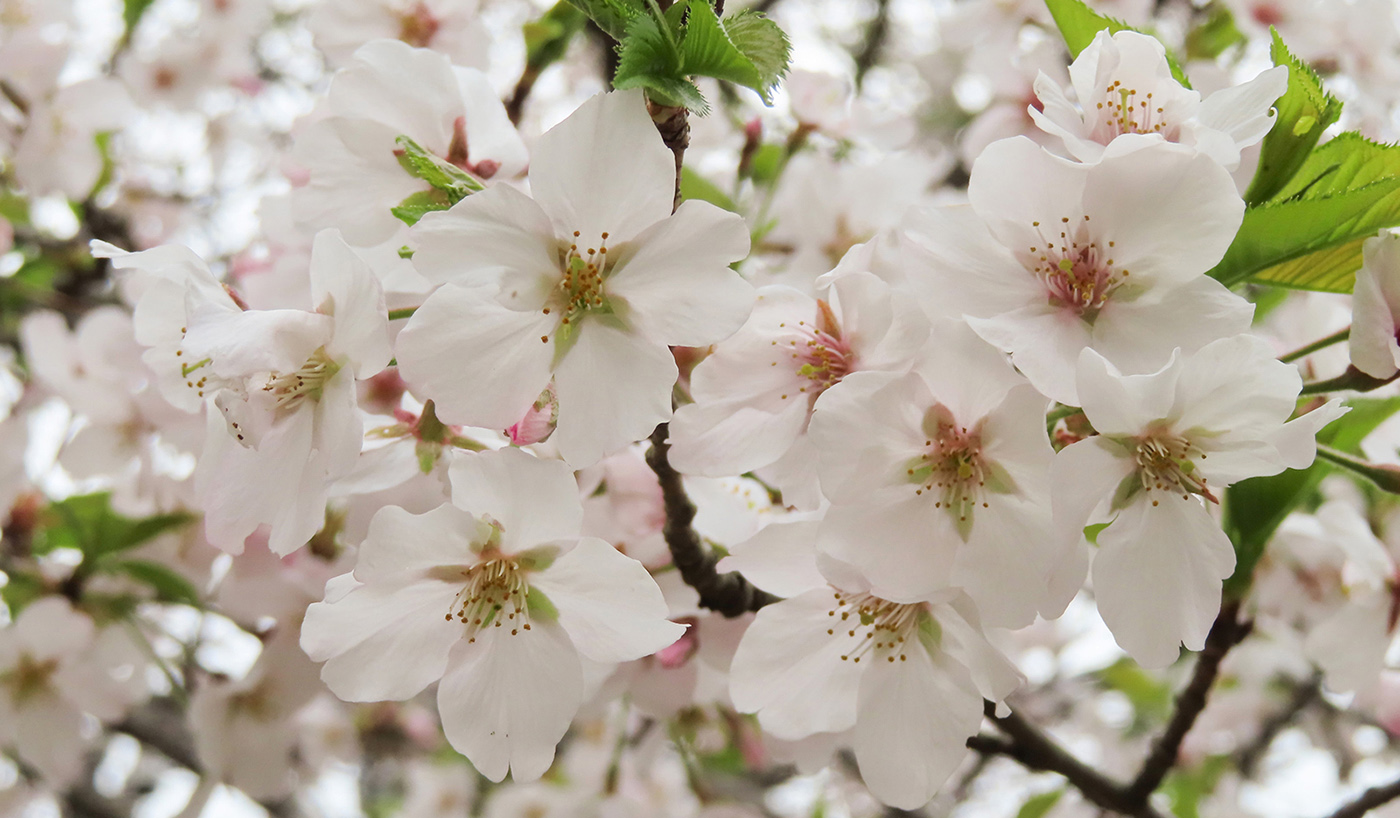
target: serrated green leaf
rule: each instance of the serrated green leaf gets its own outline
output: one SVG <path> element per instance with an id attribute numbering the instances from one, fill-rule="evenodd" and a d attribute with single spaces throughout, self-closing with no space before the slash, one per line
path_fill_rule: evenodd
<path id="1" fill-rule="evenodd" d="M 1240 599 L 1251 584 L 1254 569 L 1262 555 L 1268 542 L 1287 515 L 1308 501 L 1325 475 L 1334 467 L 1326 461 L 1319 459 L 1306 469 L 1285 471 L 1273 476 L 1253 478 L 1239 482 L 1226 489 L 1223 500 L 1222 526 L 1234 545 L 1237 561 L 1235 572 L 1223 585 L 1226 598 Z M 1400 397 L 1382 398 L 1357 397 L 1345 401 L 1352 411 L 1322 429 L 1317 436 L 1318 442 L 1349 453 L 1358 454 L 1361 441 L 1383 422 L 1400 410 Z"/>
<path id="2" fill-rule="evenodd" d="M 697 173 L 689 167 L 683 167 L 680 186 L 682 200 L 696 200 L 705 201 L 732 212 L 737 212 L 737 208 L 732 199 L 728 196 L 717 186 Z"/>
<path id="3" fill-rule="evenodd" d="M 791 47 L 788 37 L 777 24 L 758 11 L 744 10 L 722 18 L 721 23 L 729 39 L 739 51 L 754 67 L 758 75 L 758 86 L 748 86 L 757 91 L 766 104 L 771 104 L 771 94 L 787 71 L 790 63 Z"/>
<path id="4" fill-rule="evenodd" d="M 1016 814 L 1016 818 L 1043 818 L 1063 797 L 1065 790 L 1061 788 L 1032 796 L 1026 800 L 1021 808 Z"/>
<path id="5" fill-rule="evenodd" d="M 690 3 L 690 13 L 680 45 L 682 68 L 685 74 L 707 76 L 732 82 L 756 90 L 768 102 L 768 88 L 764 86 L 756 68 L 740 51 L 730 39 L 710 5 L 704 0 Z"/>
<path id="6" fill-rule="evenodd" d="M 1286 65 L 1290 74 L 1287 91 L 1275 104 L 1278 120 L 1262 142 L 1258 167 L 1244 198 L 1252 206 L 1273 199 L 1299 171 L 1326 128 L 1338 120 L 1342 110 L 1342 103 L 1324 90 L 1321 80 L 1313 70 L 1289 51 L 1276 30 L 1271 29 L 1273 41 L 1271 49 L 1274 65 Z"/>
<path id="7" fill-rule="evenodd" d="M 600 29 L 619 42 L 624 40 L 629 22 L 637 16 L 645 14 L 645 4 L 639 0 L 568 0 L 594 22 Z"/>
<path id="8" fill-rule="evenodd" d="M 449 209 L 453 205 L 448 195 L 435 188 L 412 194 L 390 209 L 392 214 L 409 226 L 416 224 L 427 213 Z"/>
<path id="9" fill-rule="evenodd" d="M 1375 142 L 1356 132 L 1352 131 L 1343 133 L 1308 152 L 1291 180 L 1273 197 L 1273 202 L 1294 199 L 1316 199 L 1359 189 L 1374 182 L 1400 177 L 1400 146 Z"/>
<path id="10" fill-rule="evenodd" d="M 1312 256 L 1370 236 L 1383 228 L 1400 225 L 1400 176 L 1373 182 L 1356 189 L 1319 198 L 1299 198 L 1269 203 L 1246 211 L 1240 230 L 1220 263 L 1209 274 L 1229 287 L 1268 271 L 1267 282 L 1302 288 L 1349 292 L 1354 266 L 1348 272 L 1338 265 L 1355 258 L 1344 251 L 1317 257 L 1318 266 L 1309 267 Z M 1299 265 L 1270 270 L 1297 259 Z"/>
<path id="11" fill-rule="evenodd" d="M 1122 21 L 1096 12 L 1081 0 L 1044 0 L 1063 37 L 1072 57 L 1076 57 L 1091 44 L 1099 31 L 1107 29 L 1112 34 L 1125 30 L 1152 35 L 1133 27 Z M 1170 49 L 1166 49 L 1166 57 L 1173 77 L 1186 88 L 1191 88 L 1188 78 Z"/>
<path id="12" fill-rule="evenodd" d="M 113 511 L 110 506 L 110 495 L 104 492 L 67 498 L 50 505 L 46 517 L 47 524 L 37 533 L 34 546 L 36 553 L 45 553 L 59 547 L 72 547 L 82 551 L 87 561 L 97 562 L 144 544 L 164 533 L 187 525 L 195 519 L 192 515 L 180 513 L 166 514 L 137 519 L 128 518 Z"/>
<path id="13" fill-rule="evenodd" d="M 614 87 L 620 90 L 637 87 L 645 88 L 653 100 L 660 104 L 686 108 L 702 115 L 708 112 L 708 104 L 693 83 L 686 79 L 682 71 L 681 57 L 669 32 L 662 29 L 662 21 L 651 15 L 643 15 L 635 18 L 629 23 L 626 35 L 618 49 L 619 60 L 614 78 Z"/>
<path id="14" fill-rule="evenodd" d="M 199 592 L 190 581 L 168 566 L 153 561 L 133 559 L 110 563 L 105 566 L 105 570 L 111 573 L 122 574 L 151 587 L 160 601 L 189 605 L 197 608 L 201 603 Z"/>
<path id="15" fill-rule="evenodd" d="M 409 174 L 426 182 L 435 189 L 445 194 L 450 203 L 454 204 L 472 193 L 485 189 L 480 182 L 462 169 L 433 154 L 406 135 L 400 135 L 395 140 L 397 156 L 400 164 Z"/>

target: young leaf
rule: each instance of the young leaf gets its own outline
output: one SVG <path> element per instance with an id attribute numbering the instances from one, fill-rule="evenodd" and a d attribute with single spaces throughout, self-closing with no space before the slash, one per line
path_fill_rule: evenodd
<path id="1" fill-rule="evenodd" d="M 437 189 L 430 189 L 412 194 L 404 199 L 400 204 L 390 209 L 392 214 L 409 226 L 416 224 L 423 216 L 430 212 L 449 209 L 453 204 L 448 195 Z"/>
<path id="2" fill-rule="evenodd" d="M 1289 51 L 1276 30 L 1271 30 L 1273 40 L 1271 52 L 1275 65 L 1286 65 L 1290 74 L 1287 92 L 1276 102 L 1277 119 L 1273 127 L 1263 140 L 1258 167 L 1244 198 L 1251 207 L 1274 198 L 1300 169 L 1325 129 L 1337 120 L 1342 110 L 1342 103 L 1323 89 L 1321 80 L 1313 70 Z"/>
<path id="3" fill-rule="evenodd" d="M 452 205 L 472 193 L 485 189 L 480 182 L 460 168 L 432 154 L 406 135 L 401 135 L 394 141 L 398 147 L 395 152 L 401 165 L 409 174 L 426 182 L 446 195 Z"/>
<path id="4" fill-rule="evenodd" d="M 1144 33 L 1122 21 L 1095 12 L 1081 0 L 1045 0 L 1046 5 L 1063 37 L 1072 57 L 1076 57 L 1091 44 L 1098 32 L 1106 29 L 1111 34 L 1126 30 Z M 1183 69 L 1168 49 L 1167 58 L 1173 77 L 1186 88 L 1191 87 Z"/>
<path id="5" fill-rule="evenodd" d="M 733 200 L 717 186 L 688 167 L 683 167 L 680 185 L 682 200 L 696 200 L 705 201 L 732 212 L 737 212 L 737 208 Z"/>
<path id="6" fill-rule="evenodd" d="M 702 115 L 708 112 L 708 105 L 696 87 L 684 77 L 680 55 L 671 32 L 662 28 L 665 19 L 650 14 L 636 16 L 629 24 L 619 47 L 619 60 L 613 83 L 618 90 L 636 87 L 646 88 L 653 100 L 661 104 L 685 107 Z"/>
<path id="7" fill-rule="evenodd" d="M 731 42 L 756 69 L 759 79 L 759 86 L 748 86 L 759 92 L 765 103 L 769 103 L 771 94 L 789 67 L 791 47 L 787 36 L 778 25 L 758 11 L 744 10 L 724 18 L 721 23 Z"/>
<path id="8" fill-rule="evenodd" d="M 123 19 L 128 36 L 136 26 L 143 15 L 152 4 L 154 0 L 124 0 L 123 7 Z"/>
<path id="9" fill-rule="evenodd" d="M 768 102 L 768 88 L 764 86 L 756 68 L 737 48 L 722 27 L 719 19 L 706 1 L 701 0 L 690 4 L 689 18 L 680 47 L 683 69 L 686 74 L 707 76 L 728 81 L 754 89 Z"/>
<path id="10" fill-rule="evenodd" d="M 1213 4 L 1205 20 L 1188 32 L 1186 40 L 1186 53 L 1188 60 L 1213 60 L 1226 51 L 1235 46 L 1247 43 L 1248 39 L 1239 29 L 1229 8 L 1222 4 Z"/>
<path id="11" fill-rule="evenodd" d="M 1066 789 L 1062 788 L 1038 794 L 1027 799 L 1017 813 L 1015 818 L 1042 818 L 1052 810 L 1064 795 Z"/>
<path id="12" fill-rule="evenodd" d="M 524 24 L 523 31 L 526 48 L 526 65 L 536 72 L 562 58 L 574 34 L 582 28 L 587 16 L 566 0 L 561 0 L 537 19 Z"/>
<path id="13" fill-rule="evenodd" d="M 111 563 L 105 567 L 109 572 L 123 574 L 151 587 L 161 601 L 183 604 L 198 607 L 201 603 L 199 592 L 190 581 L 169 567 L 152 561 L 134 559 Z"/>
<path id="14" fill-rule="evenodd" d="M 590 18 L 600 29 L 620 43 L 625 39 L 629 22 L 636 17 L 645 13 L 645 7 L 642 0 L 569 0 L 569 2 Z"/>

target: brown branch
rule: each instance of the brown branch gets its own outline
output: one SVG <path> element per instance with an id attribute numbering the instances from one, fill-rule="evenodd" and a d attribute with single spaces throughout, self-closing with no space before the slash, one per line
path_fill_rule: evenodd
<path id="1" fill-rule="evenodd" d="M 858 89 L 861 85 L 867 72 L 878 62 L 888 38 L 889 30 L 889 0 L 876 0 L 875 15 L 868 24 L 864 39 L 859 50 L 853 57 L 855 65 L 855 82 Z"/>
<path id="2" fill-rule="evenodd" d="M 679 206 L 681 199 L 681 192 L 680 188 L 684 154 L 689 144 L 689 135 L 688 112 L 686 108 L 660 105 L 648 100 L 648 111 L 667 148 L 673 153 L 675 162 L 675 189 L 673 201 L 673 210 Z"/>
<path id="3" fill-rule="evenodd" d="M 523 71 L 510 97 L 505 106 L 508 117 L 512 124 L 518 125 L 523 111 L 523 107 L 530 94 L 539 75 L 539 71 L 528 64 Z"/>
<path id="4" fill-rule="evenodd" d="M 1199 655 L 1190 681 L 1177 697 L 1173 714 L 1165 730 L 1154 744 L 1138 775 L 1129 786 L 1126 794 L 1131 804 L 1145 803 L 1176 763 L 1182 742 L 1207 704 L 1209 693 L 1218 676 L 1220 665 L 1228 651 L 1245 638 L 1252 628 L 1252 621 L 1239 621 L 1239 601 L 1229 601 L 1222 606 Z"/>
<path id="5" fill-rule="evenodd" d="M 178 708 L 170 700 L 154 699 L 144 706 L 131 711 L 123 721 L 113 725 L 113 729 L 123 733 L 158 751 L 171 761 L 199 775 L 204 775 L 204 769 L 195 746 L 194 740 Z"/>
<path id="6" fill-rule="evenodd" d="M 979 734 L 966 741 L 969 748 L 984 755 L 1002 755 L 1012 759 L 1031 770 L 1057 773 L 1062 776 L 1090 802 L 1106 810 L 1139 818 L 1165 818 L 1150 805 L 1129 800 L 1127 786 L 1108 777 L 1080 761 L 1039 729 L 1014 711 L 1006 717 L 996 717 L 994 703 L 985 702 L 985 713 L 1008 738 Z"/>
<path id="7" fill-rule="evenodd" d="M 1355 799 L 1343 805 L 1326 818 L 1360 818 L 1365 815 L 1371 810 L 1400 798 L 1400 778 L 1389 783 L 1370 788 L 1365 791 Z"/>
<path id="8" fill-rule="evenodd" d="M 658 477 L 662 491 L 666 515 L 663 533 L 675 566 L 685 582 L 699 594 L 700 605 L 729 617 L 735 617 L 777 601 L 775 597 L 753 586 L 737 573 L 719 574 L 716 569 L 717 558 L 704 545 L 691 525 L 697 510 L 686 494 L 680 476 L 669 463 L 668 424 L 662 423 L 650 436 L 651 447 L 646 456 L 647 463 Z"/>

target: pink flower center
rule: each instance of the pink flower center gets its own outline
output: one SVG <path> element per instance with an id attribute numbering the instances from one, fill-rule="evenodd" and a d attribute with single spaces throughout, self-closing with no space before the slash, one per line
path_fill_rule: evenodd
<path id="1" fill-rule="evenodd" d="M 399 40 L 418 48 L 427 47 L 432 41 L 440 27 L 440 22 L 431 11 L 424 2 L 419 2 L 399 16 L 400 27 Z"/>
<path id="2" fill-rule="evenodd" d="M 936 497 L 935 507 L 944 509 L 953 517 L 955 525 L 965 541 L 970 534 L 976 507 L 989 508 L 990 493 L 1007 493 L 1013 490 L 1008 476 L 982 455 L 981 421 L 971 428 L 957 423 L 949 409 L 941 404 L 935 404 L 924 417 L 924 432 L 930 436 L 925 441 L 925 450 L 908 462 L 905 478 L 917 487 L 915 494 L 933 493 Z"/>
<path id="3" fill-rule="evenodd" d="M 819 300 L 816 322 L 800 320 L 792 331 L 792 337 L 785 341 L 773 340 L 772 345 L 787 348 L 789 363 L 794 366 L 798 375 L 808 383 L 798 388 L 798 394 L 806 394 L 811 402 L 833 385 L 839 382 L 855 368 L 855 354 L 849 341 L 844 335 L 834 312 L 826 301 Z M 785 321 L 779 328 L 789 328 Z M 784 394 L 780 398 L 787 399 L 791 395 Z"/>
<path id="4" fill-rule="evenodd" d="M 911 638 L 916 638 L 920 625 L 927 620 L 927 606 L 922 603 L 905 604 L 888 601 L 865 592 L 852 593 L 833 588 L 833 604 L 827 615 L 836 621 L 830 623 L 827 634 L 840 639 L 852 640 L 849 649 L 841 655 L 841 660 L 859 664 L 862 658 L 884 659 L 889 662 L 906 661 L 906 643 Z"/>
<path id="5" fill-rule="evenodd" d="M 1070 310 L 1086 321 L 1091 323 L 1113 294 L 1129 278 L 1130 270 L 1115 267 L 1115 260 L 1110 256 L 1115 243 L 1109 240 L 1103 246 L 1089 231 L 1090 216 L 1084 215 L 1082 223 L 1071 225 L 1069 217 L 1062 217 L 1058 235 L 1047 232 L 1040 221 L 1032 222 L 1043 243 L 1029 247 L 1030 255 L 1022 259 L 1031 272 L 1045 284 L 1050 305 Z"/>

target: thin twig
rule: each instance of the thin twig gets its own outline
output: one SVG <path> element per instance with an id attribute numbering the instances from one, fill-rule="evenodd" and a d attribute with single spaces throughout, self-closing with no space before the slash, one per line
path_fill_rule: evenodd
<path id="1" fill-rule="evenodd" d="M 1351 331 L 1351 326 L 1313 342 L 1299 348 L 1278 358 L 1281 362 L 1289 363 L 1348 339 Z"/>
<path id="2" fill-rule="evenodd" d="M 657 475 L 662 491 L 666 516 L 663 534 L 672 556 L 672 560 L 685 582 L 699 594 L 701 606 L 718 612 L 727 617 L 735 617 L 777 601 L 775 597 L 753 586 L 737 573 L 720 574 L 716 569 L 717 558 L 704 545 L 691 525 L 697 510 L 685 492 L 681 477 L 669 463 L 668 424 L 660 424 L 650 437 L 651 447 L 646 457 L 647 463 Z"/>
<path id="3" fill-rule="evenodd" d="M 1154 744 L 1138 775 L 1129 786 L 1126 793 L 1130 804 L 1145 803 L 1175 765 L 1183 741 L 1207 703 L 1209 694 L 1218 676 L 1220 665 L 1228 651 L 1245 638 L 1252 628 L 1252 622 L 1239 620 L 1239 602 L 1231 601 L 1222 606 L 1199 655 L 1190 681 L 1177 697 L 1172 716 L 1165 730 Z"/>
<path id="4" fill-rule="evenodd" d="M 1237 754 L 1237 768 L 1243 778 L 1251 778 L 1260 762 L 1279 733 L 1288 726 L 1307 708 L 1320 697 L 1321 689 L 1321 675 L 1317 674 L 1307 681 L 1296 686 L 1286 706 L 1268 718 L 1260 726 L 1259 731 L 1255 738 Z"/>
<path id="5" fill-rule="evenodd" d="M 1355 799 L 1343 805 L 1326 818 L 1360 818 L 1371 810 L 1400 798 L 1400 778 L 1389 783 L 1370 788 L 1365 791 Z"/>
<path id="6" fill-rule="evenodd" d="M 861 85 L 866 74 L 879 60 L 889 34 L 889 0 L 876 0 L 875 15 L 868 24 L 864 39 L 859 50 L 853 57 L 855 64 L 855 82 L 858 89 Z"/>

